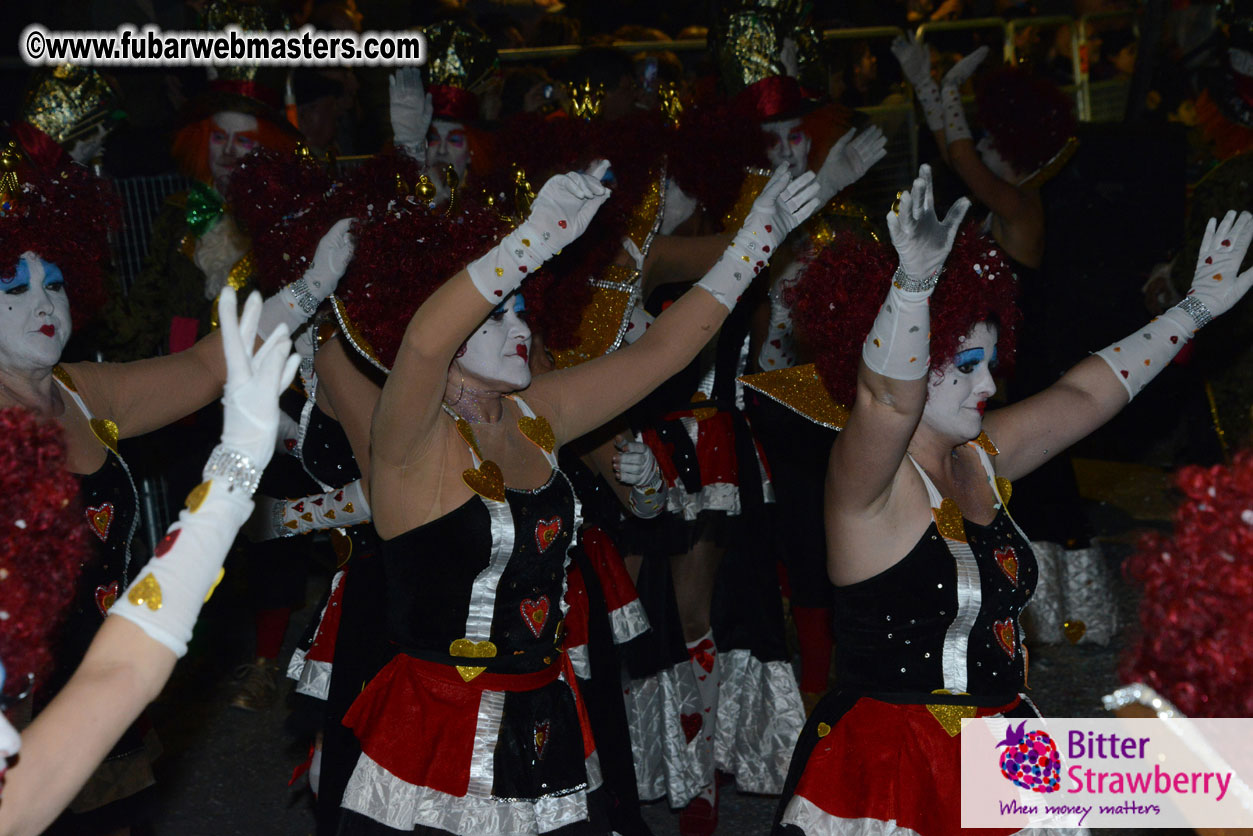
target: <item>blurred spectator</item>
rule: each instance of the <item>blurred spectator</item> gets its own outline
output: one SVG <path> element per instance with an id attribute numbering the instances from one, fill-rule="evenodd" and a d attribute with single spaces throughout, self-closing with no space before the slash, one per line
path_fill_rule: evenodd
<path id="1" fill-rule="evenodd" d="M 537 112 L 545 115 L 561 110 L 569 113 L 569 96 L 564 86 L 556 82 L 542 69 L 531 66 L 510 67 L 504 71 L 501 87 L 501 105 L 499 118 L 503 120 L 522 112 Z"/>
<path id="2" fill-rule="evenodd" d="M 561 14 L 551 14 L 540 18 L 533 29 L 526 45 L 533 47 L 544 47 L 580 44 L 582 40 L 582 31 L 580 21 L 573 17 Z"/>
<path id="3" fill-rule="evenodd" d="M 844 40 L 827 41 L 826 55 L 829 77 L 828 91 L 831 98 L 853 108 L 880 104 L 889 92 L 888 85 L 879 79 L 878 60 L 868 40 Z"/>
<path id="4" fill-rule="evenodd" d="M 308 22 L 317 29 L 328 31 L 352 31 L 361 32 L 363 17 L 354 0 L 327 0 L 323 2 L 314 2 Z"/>
<path id="5" fill-rule="evenodd" d="M 356 112 L 357 83 L 351 68 L 330 68 L 324 69 L 302 68 L 294 72 L 292 81 L 297 103 L 298 122 L 307 144 L 316 156 L 323 157 L 330 151 L 337 155 L 354 153 L 353 123 Z"/>
<path id="6" fill-rule="evenodd" d="M 1131 28 L 1122 28 L 1105 32 L 1101 39 L 1101 55 L 1092 67 L 1091 76 L 1092 80 L 1107 80 L 1114 79 L 1129 80 L 1133 74 L 1138 53 L 1138 40 Z M 1095 57 L 1091 51 L 1089 57 Z"/>

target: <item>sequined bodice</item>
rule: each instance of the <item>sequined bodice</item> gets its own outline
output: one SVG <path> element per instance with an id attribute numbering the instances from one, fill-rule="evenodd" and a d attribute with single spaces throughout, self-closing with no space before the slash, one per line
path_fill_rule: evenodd
<path id="1" fill-rule="evenodd" d="M 565 589 L 566 554 L 578 523 L 573 488 L 560 470 L 553 470 L 547 483 L 534 491 L 506 489 L 505 502 L 493 502 L 477 495 L 444 516 L 382 543 L 389 638 L 402 649 L 429 660 L 453 663 L 449 646 L 458 639 L 490 640 L 497 648 L 492 669 L 501 673 L 534 671 L 549 666 L 554 655 Z"/>
<path id="2" fill-rule="evenodd" d="M 1028 543 L 1002 508 L 986 528 L 965 520 L 966 534 L 974 561 L 973 571 L 965 572 L 932 523 L 909 554 L 892 567 L 865 581 L 835 589 L 835 636 L 841 689 L 886 693 L 930 693 L 951 683 L 954 670 L 965 672 L 967 693 L 988 695 L 1017 693 L 1024 680 L 1024 656 L 1018 619 L 1038 581 L 1037 565 Z"/>

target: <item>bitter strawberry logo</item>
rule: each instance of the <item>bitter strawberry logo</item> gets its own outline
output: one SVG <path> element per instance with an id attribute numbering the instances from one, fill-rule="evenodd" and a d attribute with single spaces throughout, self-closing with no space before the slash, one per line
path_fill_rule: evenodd
<path id="1" fill-rule="evenodd" d="M 1007 730 L 1005 739 L 996 745 L 1007 748 L 1000 754 L 1000 766 L 1003 776 L 1016 785 L 1035 792 L 1050 793 L 1059 790 L 1061 769 L 1058 748 L 1050 736 L 1045 732 L 1036 730 L 1025 732 L 1025 720 L 1016 729 L 1011 725 Z"/>

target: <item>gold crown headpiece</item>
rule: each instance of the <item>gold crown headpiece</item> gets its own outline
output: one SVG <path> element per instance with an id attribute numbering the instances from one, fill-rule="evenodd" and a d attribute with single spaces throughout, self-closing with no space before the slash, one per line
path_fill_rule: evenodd
<path id="1" fill-rule="evenodd" d="M 570 91 L 573 115 L 577 118 L 588 120 L 596 118 L 602 110 L 606 93 L 605 86 L 588 78 L 574 85 Z"/>
<path id="2" fill-rule="evenodd" d="M 21 113 L 21 119 L 37 128 L 59 144 L 65 145 L 88 134 L 97 125 L 112 117 L 119 116 L 117 96 L 107 80 L 95 69 L 65 64 L 37 74 L 27 94 Z"/>

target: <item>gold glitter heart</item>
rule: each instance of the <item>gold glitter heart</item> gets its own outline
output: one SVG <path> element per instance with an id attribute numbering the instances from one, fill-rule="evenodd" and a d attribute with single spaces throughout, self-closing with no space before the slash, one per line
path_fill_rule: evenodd
<path id="1" fill-rule="evenodd" d="M 950 498 L 943 499 L 939 508 L 933 508 L 933 514 L 939 533 L 946 539 L 966 543 L 967 539 L 964 529 L 964 522 L 961 510 L 957 503 Z"/>
<path id="2" fill-rule="evenodd" d="M 950 737 L 956 737 L 961 732 L 961 719 L 966 718 L 974 718 L 977 709 L 973 706 L 942 704 L 929 704 L 925 706 Z M 946 689 L 937 689 L 931 693 L 948 695 L 954 693 Z"/>
<path id="3" fill-rule="evenodd" d="M 1074 645 L 1079 642 L 1086 632 L 1086 624 L 1081 620 L 1076 619 L 1065 621 L 1063 625 L 1063 632 L 1070 644 Z"/>
<path id="4" fill-rule="evenodd" d="M 78 392 L 76 387 L 67 371 L 59 365 L 53 367 L 53 377 L 71 392 Z"/>
<path id="5" fill-rule="evenodd" d="M 979 436 L 972 442 L 986 451 L 989 455 L 994 456 L 1000 454 L 998 449 L 985 432 L 981 432 Z"/>
<path id="6" fill-rule="evenodd" d="M 141 606 L 146 605 L 151 611 L 158 611 L 162 605 L 162 592 L 159 584 L 153 575 L 150 573 L 131 587 L 127 594 L 128 601 L 135 606 Z"/>
<path id="7" fill-rule="evenodd" d="M 342 568 L 348 561 L 352 554 L 353 547 L 352 538 L 345 532 L 341 529 L 330 529 L 329 536 L 333 551 L 336 556 L 336 568 Z"/>
<path id="8" fill-rule="evenodd" d="M 224 576 L 224 568 L 219 568 L 218 572 L 207 593 L 204 599 L 204 603 L 208 602 L 217 588 Z"/>
<path id="9" fill-rule="evenodd" d="M 313 519 L 312 515 L 309 511 L 305 513 L 300 515 L 300 519 L 308 523 L 312 523 Z"/>
<path id="10" fill-rule="evenodd" d="M 546 418 L 539 416 L 532 418 L 528 416 L 523 416 L 518 419 L 518 427 L 524 436 L 546 453 L 551 454 L 555 446 L 555 436 L 551 427 Z"/>
<path id="11" fill-rule="evenodd" d="M 995 480 L 995 484 L 997 492 L 1003 506 L 1008 506 L 1012 493 L 1012 483 L 1009 479 L 997 476 Z"/>
<path id="12" fill-rule="evenodd" d="M 116 455 L 118 455 L 118 448 L 117 444 L 119 435 L 118 428 L 114 421 L 106 419 L 92 418 L 89 423 L 93 432 L 100 441 Z"/>
<path id="13" fill-rule="evenodd" d="M 505 491 L 503 475 L 498 465 L 490 460 L 486 460 L 481 463 L 479 467 L 464 470 L 462 476 L 464 483 L 476 493 L 485 498 L 497 502 L 505 502 Z"/>
<path id="14" fill-rule="evenodd" d="M 194 488 L 189 493 L 185 501 L 185 506 L 193 513 L 197 512 L 208 494 L 213 480 L 207 480 Z M 292 527 L 295 527 L 293 523 Z"/>
<path id="15" fill-rule="evenodd" d="M 481 461 L 484 457 L 478 446 L 476 437 L 472 427 L 469 422 L 462 418 L 457 418 L 455 422 L 456 427 L 463 440 L 472 450 Z"/>
<path id="16" fill-rule="evenodd" d="M 818 737 L 822 738 L 828 735 L 831 730 L 831 726 L 825 722 L 821 722 L 817 725 L 816 732 Z"/>
<path id="17" fill-rule="evenodd" d="M 353 503 L 349 502 L 345 504 L 343 509 L 345 513 L 353 514 L 354 508 Z"/>
<path id="18" fill-rule="evenodd" d="M 336 517 L 334 509 L 327 509 L 326 513 L 326 517 L 333 520 Z"/>
<path id="19" fill-rule="evenodd" d="M 494 658 L 497 654 L 497 647 L 489 640 L 475 642 L 467 638 L 459 638 L 450 644 L 449 653 L 453 656 L 471 658 Z M 486 667 L 474 666 L 455 666 L 459 673 L 467 683 L 485 671 Z"/>

